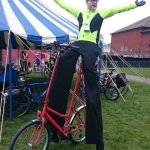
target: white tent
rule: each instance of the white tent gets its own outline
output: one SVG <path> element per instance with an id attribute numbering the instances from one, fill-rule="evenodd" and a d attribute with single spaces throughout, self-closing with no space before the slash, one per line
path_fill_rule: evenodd
<path id="1" fill-rule="evenodd" d="M 0 0 L 0 49 L 5 48 L 7 43 L 6 36 L 9 30 L 13 33 L 12 40 L 12 47 L 16 47 L 20 44 L 17 39 L 17 36 L 26 41 L 26 40 L 31 42 L 38 46 L 47 44 L 51 43 L 55 41 L 59 41 L 61 43 L 68 42 L 73 40 L 76 39 L 78 31 L 78 26 L 75 24 L 69 21 L 65 18 L 53 10 L 46 6 L 39 0 Z"/>

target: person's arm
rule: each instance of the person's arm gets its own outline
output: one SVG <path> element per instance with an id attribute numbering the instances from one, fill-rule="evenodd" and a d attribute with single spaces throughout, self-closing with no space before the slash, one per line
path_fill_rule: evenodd
<path id="1" fill-rule="evenodd" d="M 134 3 L 124 6 L 121 6 L 115 7 L 111 9 L 106 9 L 102 10 L 104 9 L 100 10 L 99 11 L 99 12 L 102 18 L 104 19 L 112 16 L 118 13 L 124 12 L 135 8 L 138 6 Z"/>
<path id="2" fill-rule="evenodd" d="M 64 3 L 62 0 L 54 0 L 58 5 L 73 15 L 77 18 L 79 16 L 80 12 L 81 11 L 73 7 L 69 6 L 65 4 Z"/>

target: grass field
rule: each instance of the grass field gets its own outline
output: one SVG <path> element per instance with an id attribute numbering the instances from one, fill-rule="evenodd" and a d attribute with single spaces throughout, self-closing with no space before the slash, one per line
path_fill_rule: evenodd
<path id="1" fill-rule="evenodd" d="M 102 96 L 102 106 L 103 114 L 104 134 L 105 150 L 149 150 L 150 148 L 150 98 L 149 100 L 150 94 L 150 87 L 146 85 L 134 82 L 131 82 L 131 85 L 134 91 L 134 95 L 128 94 L 126 97 L 126 102 L 124 102 L 121 98 L 117 101 L 116 102 L 112 102 L 107 100 Z M 33 112 L 20 118 L 14 118 L 13 121 L 9 121 L 6 117 L 4 121 L 4 122 L 2 138 L 2 142 L 0 144 L 0 150 L 8 150 L 8 148 L 10 141 L 12 137 L 20 126 L 34 118 L 36 118 L 35 112 Z M 89 150 L 95 150 L 95 146 L 91 145 L 87 145 L 83 143 L 77 145 L 73 144 L 69 141 L 64 141 L 57 144 L 50 144 L 49 150 L 84 150 L 88 149 Z"/>
<path id="2" fill-rule="evenodd" d="M 150 68 L 131 68 L 133 69 L 127 68 L 120 68 L 122 71 L 123 72 L 130 75 L 137 75 L 137 73 L 143 75 L 145 77 L 146 77 L 150 78 Z"/>

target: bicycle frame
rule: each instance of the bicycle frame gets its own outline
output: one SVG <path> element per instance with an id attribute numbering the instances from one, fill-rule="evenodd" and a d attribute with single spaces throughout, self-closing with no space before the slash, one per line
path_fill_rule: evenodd
<path id="1" fill-rule="evenodd" d="M 34 145 L 36 145 L 40 137 L 40 136 L 42 133 L 43 128 L 46 122 L 45 120 L 47 119 L 63 136 L 67 136 L 68 134 L 72 134 L 76 131 L 71 130 L 69 133 L 67 129 L 69 123 L 69 119 L 71 116 L 71 112 L 76 112 L 76 108 L 75 110 L 73 103 L 74 105 L 75 95 L 76 97 L 76 92 L 79 82 L 81 78 L 82 69 L 82 65 L 81 64 L 77 73 L 77 77 L 72 93 L 72 95 L 68 110 L 66 114 L 62 114 L 53 109 L 48 106 L 48 102 L 49 100 L 48 98 L 49 92 L 51 88 L 53 81 L 54 75 L 56 71 L 56 70 L 60 55 L 60 53 L 59 51 L 54 65 L 54 66 L 50 80 L 48 88 L 44 102 L 44 105 L 42 111 L 37 110 L 37 116 L 38 114 L 39 118 L 42 122 L 42 124 L 38 135 L 36 140 L 35 141 Z M 61 118 L 65 118 L 65 121 L 64 128 L 59 125 L 51 116 L 50 114 L 54 114 L 59 117 Z M 86 105 L 82 102 L 81 101 L 82 105 Z"/>
<path id="2" fill-rule="evenodd" d="M 30 98 L 31 98 L 32 102 L 38 103 L 45 94 L 46 94 L 47 90 L 47 89 L 43 91 L 42 92 L 38 97 L 37 95 L 34 99 L 32 92 L 31 93 L 31 88 L 32 86 L 43 85 L 48 85 L 48 82 L 35 82 L 31 83 L 26 83 L 23 89 L 24 93 L 25 92 L 27 91 Z"/>

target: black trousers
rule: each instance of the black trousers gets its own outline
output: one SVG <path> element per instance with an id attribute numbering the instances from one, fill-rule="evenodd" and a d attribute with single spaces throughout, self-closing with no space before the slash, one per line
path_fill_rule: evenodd
<path id="1" fill-rule="evenodd" d="M 21 72 L 28 71 L 28 62 L 24 60 L 21 60 L 20 62 L 21 68 Z"/>
<path id="2" fill-rule="evenodd" d="M 93 42 L 82 41 L 78 41 L 73 44 L 79 47 L 79 49 L 71 50 L 69 49 L 64 52 L 60 58 L 57 69 L 55 77 L 49 96 L 49 105 L 56 110 L 61 113 L 66 113 L 68 94 L 69 96 L 69 91 L 74 73 L 77 60 L 80 55 L 82 56 L 82 60 L 83 68 L 85 83 L 86 103 L 87 103 L 86 112 L 86 142 L 87 144 L 91 144 L 102 143 L 103 146 L 103 131 L 102 120 L 101 105 L 99 91 L 99 84 L 98 77 L 95 66 L 95 63 L 97 59 L 99 50 L 96 44 L 92 43 Z M 58 123 L 62 126 L 64 125 L 64 119 L 60 119 L 59 117 L 55 116 L 54 117 Z"/>

